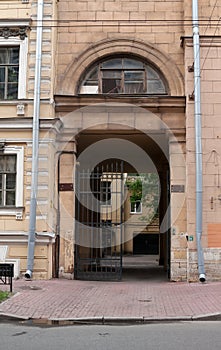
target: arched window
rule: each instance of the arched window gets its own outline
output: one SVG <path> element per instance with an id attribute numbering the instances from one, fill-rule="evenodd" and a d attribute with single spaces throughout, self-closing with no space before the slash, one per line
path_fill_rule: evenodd
<path id="1" fill-rule="evenodd" d="M 120 57 L 116 58 L 112 58 L 101 62 L 89 69 L 86 73 L 80 87 L 79 92 L 81 94 L 148 94 L 152 95 L 167 94 L 165 83 L 157 70 L 148 64 L 137 59 L 125 57 Z"/>

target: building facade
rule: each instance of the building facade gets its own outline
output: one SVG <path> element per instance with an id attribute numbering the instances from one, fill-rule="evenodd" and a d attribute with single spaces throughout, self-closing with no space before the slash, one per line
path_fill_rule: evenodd
<path id="1" fill-rule="evenodd" d="M 104 219 L 104 205 L 108 205 L 108 186 L 104 195 L 104 174 L 111 174 L 111 181 L 122 183 L 126 173 L 158 173 L 160 183 L 159 218 L 158 232 L 159 238 L 159 263 L 164 266 L 170 280 L 187 280 L 194 281 L 198 279 L 198 252 L 196 230 L 196 138 L 194 106 L 195 91 L 194 80 L 194 58 L 192 24 L 192 2 L 188 0 L 166 1 L 119 0 L 107 1 L 96 0 L 60 1 L 49 0 L 33 1 L 16 1 L 0 2 L 0 164 L 0 237 L 1 253 L 0 260 L 14 262 L 17 276 L 22 276 L 27 268 L 27 257 L 30 253 L 30 217 L 36 212 L 34 223 L 34 255 L 33 278 L 47 278 L 63 276 L 87 279 L 121 278 L 123 247 L 130 244 L 125 241 L 125 229 L 130 223 L 126 214 L 126 201 L 121 188 L 117 191 L 121 196 L 119 214 Z M 201 242 L 207 280 L 221 279 L 221 187 L 220 162 L 221 102 L 221 29 L 220 24 L 221 4 L 212 0 L 199 1 L 201 103 L 203 200 L 202 211 L 202 233 Z M 33 116 L 39 120 L 37 163 L 35 169 L 38 174 L 37 197 L 33 196 L 33 164 L 36 150 L 33 146 L 33 132 L 36 128 Z M 118 240 L 112 241 L 113 235 L 106 232 L 114 232 Z M 40 76 L 39 88 L 35 83 Z"/>

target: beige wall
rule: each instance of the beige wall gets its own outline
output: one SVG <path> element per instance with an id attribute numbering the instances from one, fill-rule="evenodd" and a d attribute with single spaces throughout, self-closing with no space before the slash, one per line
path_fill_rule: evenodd
<path id="1" fill-rule="evenodd" d="M 201 39 L 201 80 L 202 137 L 203 171 L 203 223 L 202 244 L 205 250 L 205 268 L 209 278 L 220 278 L 221 272 L 219 266 L 220 262 L 219 253 L 221 246 L 221 240 L 219 243 L 219 248 L 216 246 L 208 248 L 208 235 L 213 234 L 207 230 L 209 225 L 215 223 L 220 224 L 220 217 L 221 209 L 219 197 L 220 193 L 220 159 L 219 155 L 221 151 L 220 136 L 221 125 L 220 121 L 221 105 L 220 101 L 221 85 L 221 76 L 220 72 L 221 60 L 221 42 L 215 38 L 207 37 Z M 194 135 L 194 120 L 193 116 L 194 110 L 193 102 L 188 99 L 187 102 L 187 159 L 187 177 L 188 181 L 187 204 L 187 230 L 189 234 L 194 236 L 194 240 L 189 242 L 190 256 L 192 267 L 190 273 L 195 277 L 194 268 L 196 265 L 196 255 L 194 252 L 196 248 L 195 229 L 195 161 L 194 152 L 195 148 Z M 192 49 L 192 44 L 188 39 L 185 44 L 185 54 L 186 68 L 193 60 Z M 193 90 L 193 73 L 186 73 L 186 86 L 187 94 Z"/>
<path id="2" fill-rule="evenodd" d="M 37 1 L 31 1 L 27 3 L 23 3 L 20 1 L 10 1 L 8 2 L 0 2 L 0 17 L 1 27 L 15 28 L 20 25 L 20 21 L 26 20 L 30 27 L 26 30 L 27 37 L 25 40 L 27 43 L 27 65 L 24 70 L 24 76 L 21 84 L 26 83 L 26 96 L 18 101 L 0 101 L 0 122 L 1 128 L 0 135 L 0 139 L 5 141 L 6 146 L 22 146 L 24 149 L 24 156 L 23 163 L 24 169 L 23 198 L 22 208 L 17 209 L 20 215 L 2 215 L 0 210 L 0 244 L 8 247 L 7 259 L 14 259 L 20 261 L 20 272 L 22 276 L 26 269 L 27 245 L 28 230 L 29 224 L 31 180 L 32 152 L 32 125 L 35 71 L 36 37 L 36 21 Z M 34 271 L 33 278 L 51 278 L 53 260 L 52 247 L 54 243 L 54 236 L 56 228 L 56 220 L 55 177 L 55 145 L 56 129 L 49 120 L 54 117 L 53 96 L 55 49 L 55 33 L 56 29 L 52 29 L 51 24 L 47 27 L 43 27 L 42 50 L 41 91 L 40 113 L 41 125 L 39 155 L 37 211 L 36 230 L 37 234 L 36 241 Z M 56 19 L 56 1 L 44 0 L 44 19 Z M 10 36 L 8 40 L 0 37 L 1 43 L 7 45 L 18 37 Z M 23 106 L 22 112 L 18 108 L 19 104 Z M 24 39 L 20 40 L 24 44 Z"/>
<path id="3" fill-rule="evenodd" d="M 88 65 L 98 58 L 116 52 L 132 52 L 142 56 L 141 42 L 145 45 L 150 45 L 155 51 L 155 55 L 147 52 L 145 57 L 163 69 L 163 66 L 175 63 L 173 72 L 168 73 L 167 79 L 172 79 L 176 68 L 179 75 L 184 72 L 183 50 L 180 46 L 180 36 L 184 33 L 182 24 L 183 10 L 183 1 L 118 1 L 59 1 L 58 6 L 58 17 L 60 21 L 69 19 L 68 26 L 60 26 L 58 30 L 57 82 L 56 89 L 56 93 L 67 93 L 72 94 L 76 91 L 78 82 L 74 80 Z M 172 20 L 176 19 L 176 26 L 171 26 L 168 20 Z M 81 60 L 91 49 L 90 57 Z M 127 48 L 127 41 L 133 43 Z M 161 21 L 159 26 L 156 21 Z M 112 41 L 115 43 L 109 47 Z M 121 40 L 125 41 L 120 45 Z M 141 45 L 136 45 L 137 41 Z M 82 62 L 79 67 L 78 62 Z"/>
<path id="4" fill-rule="evenodd" d="M 67 112 L 86 104 L 86 100 L 70 105 L 64 104 L 55 115 L 54 94 L 66 94 L 72 96 L 77 92 L 79 80 L 87 67 L 95 61 L 113 53 L 130 53 L 147 59 L 159 68 L 167 80 L 170 94 L 179 97 L 186 96 L 186 108 L 175 105 L 175 100 L 159 105 L 159 101 L 154 103 L 154 112 L 170 126 L 177 137 L 186 161 L 185 169 L 180 162 L 179 150 L 174 149 L 171 139 L 169 148 L 171 171 L 171 185 L 185 185 L 185 199 L 181 193 L 171 193 L 171 279 L 178 280 L 187 279 L 187 266 L 190 266 L 189 279 L 197 280 L 197 260 L 195 230 L 195 182 L 194 103 L 189 98 L 194 88 L 193 75 L 187 68 L 193 64 L 192 29 L 191 21 L 192 11 L 190 0 L 164 1 L 160 0 L 150 1 L 121 0 L 111 1 L 63 1 L 44 0 L 44 14 L 45 24 L 43 30 L 42 57 L 41 100 L 40 112 L 42 141 L 39 150 L 39 186 L 36 231 L 55 234 L 57 229 L 57 190 L 55 184 L 57 180 L 56 152 L 59 147 L 55 142 L 59 131 L 54 125 L 49 123 L 55 117 L 65 116 Z M 221 124 L 220 120 L 221 106 L 220 100 L 221 86 L 221 44 L 220 40 L 221 30 L 218 20 L 221 14 L 221 5 L 208 0 L 201 0 L 199 5 L 201 44 L 202 111 L 203 193 L 203 228 L 202 243 L 204 248 L 206 273 L 209 279 L 221 279 L 220 258 L 221 243 L 213 247 L 208 235 L 214 235 L 213 224 L 220 225 L 221 196 L 220 187 Z M 0 101 L 0 118 L 1 128 L 0 137 L 9 145 L 15 144 L 24 146 L 24 206 L 22 218 L 16 220 L 15 216 L 0 216 L 0 229 L 1 235 L 10 231 L 15 233 L 19 230 L 25 238 L 28 231 L 31 175 L 32 134 L 31 134 L 33 110 L 36 37 L 36 0 L 25 4 L 19 1 L 0 2 L 0 19 L 30 19 L 31 30 L 28 30 L 27 83 L 26 99 L 19 101 L 24 107 L 24 113 L 18 116 L 16 100 L 9 103 Z M 70 270 L 73 259 L 73 223 L 68 221 L 62 212 L 61 229 L 62 236 L 61 255 L 61 264 L 65 271 Z M 37 244 L 36 257 L 36 278 L 52 277 L 52 248 L 53 240 L 49 239 L 42 258 Z M 64 205 L 63 212 L 74 214 L 73 193 L 63 193 L 61 198 Z M 10 255 L 16 258 L 16 250 L 21 258 L 21 266 L 24 271 L 26 237 L 20 248 L 20 243 L 16 243 L 18 248 L 10 250 Z M 82 130 L 85 126 L 83 117 L 73 119 L 69 131 Z M 62 167 L 62 176 L 72 179 L 72 162 Z M 96 120 L 105 124 L 107 129 L 106 116 Z M 93 127 L 94 120 L 87 119 L 85 124 Z M 186 233 L 194 238 L 187 245 Z M 150 108 L 147 101 L 144 108 Z M 138 105 L 142 107 L 143 99 Z"/>
<path id="5" fill-rule="evenodd" d="M 160 69 L 168 82 L 170 95 L 179 96 L 184 96 L 184 51 L 179 38 L 185 34 L 183 25 L 184 1 L 178 1 L 98 1 L 84 1 L 66 2 L 60 1 L 58 5 L 59 11 L 59 19 L 63 20 L 70 19 L 69 27 L 58 28 L 57 82 L 56 89 L 57 94 L 67 94 L 72 95 L 76 93 L 81 76 L 89 65 L 100 58 L 116 53 L 129 53 L 146 58 Z M 185 119 L 182 109 L 170 110 L 166 107 L 156 113 L 179 135 L 181 144 L 185 141 L 184 133 Z M 186 230 L 185 204 L 175 192 L 172 197 L 172 211 L 173 223 L 178 237 L 183 236 Z M 172 167 L 171 184 L 185 184 L 185 169 L 182 164 L 177 162 L 180 152 L 185 152 L 185 143 L 181 151 L 173 150 L 171 145 L 170 154 Z M 173 237 L 172 245 L 173 254 L 172 262 L 177 261 L 176 252 L 182 238 Z M 100 119 L 96 116 L 96 123 L 107 124 L 110 119 L 106 120 L 105 116 L 99 115 Z M 85 124 L 86 119 L 77 119 L 77 124 L 81 129 Z M 129 117 L 125 119 L 124 115 L 124 123 L 130 126 L 131 121 Z M 139 121 L 135 117 L 132 125 L 138 125 Z M 127 229 L 127 233 L 133 234 L 133 229 Z M 179 275 L 180 271 L 175 271 L 174 276 Z M 174 26 L 168 20 L 176 21 Z M 145 120 L 140 126 L 145 128 Z M 184 254 L 187 251 L 184 246 Z M 132 247 L 127 245 L 128 250 Z"/>

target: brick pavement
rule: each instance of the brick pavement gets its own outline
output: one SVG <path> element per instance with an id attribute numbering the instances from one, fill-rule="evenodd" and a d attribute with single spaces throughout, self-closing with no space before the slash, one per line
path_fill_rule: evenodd
<path id="1" fill-rule="evenodd" d="M 159 281 L 135 280 L 133 279 L 120 282 L 109 282 L 83 281 L 60 279 L 29 281 L 21 279 L 14 281 L 14 287 L 15 295 L 0 305 L 0 315 L 12 315 L 23 318 L 44 319 L 69 319 L 102 318 L 106 319 L 110 318 L 117 319 L 150 319 L 152 320 L 174 318 L 192 318 L 220 313 L 221 315 L 221 282 L 195 283 Z"/>

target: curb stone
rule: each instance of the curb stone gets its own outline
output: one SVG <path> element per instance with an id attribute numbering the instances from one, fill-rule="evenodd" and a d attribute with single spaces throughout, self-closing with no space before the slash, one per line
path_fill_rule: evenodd
<path id="1" fill-rule="evenodd" d="M 1 320 L 5 322 L 28 322 L 33 325 L 46 325 L 50 326 L 69 325 L 82 325 L 91 324 L 95 325 L 116 324 L 129 324 L 133 325 L 153 323 L 171 322 L 206 321 L 221 321 L 221 313 L 208 314 L 204 315 L 190 316 L 184 316 L 152 317 L 97 317 L 75 318 L 39 318 L 32 318 L 23 316 L 19 316 L 12 314 L 0 313 L 0 324 Z"/>

